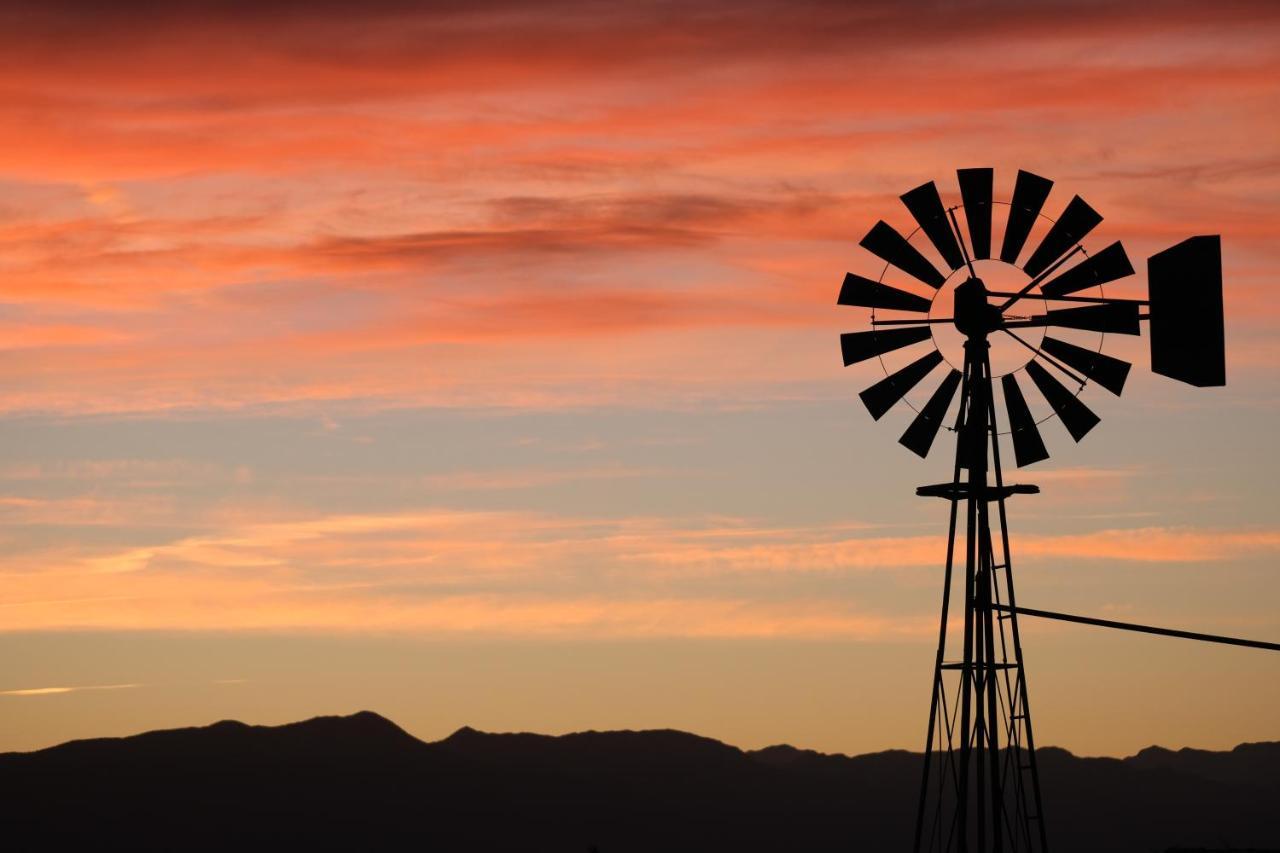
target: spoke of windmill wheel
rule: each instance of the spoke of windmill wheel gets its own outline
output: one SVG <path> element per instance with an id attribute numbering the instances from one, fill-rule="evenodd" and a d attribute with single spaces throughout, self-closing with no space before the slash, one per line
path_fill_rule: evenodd
<path id="1" fill-rule="evenodd" d="M 1047 326 L 1134 335 L 1140 334 L 1140 317 L 1138 303 L 1121 303 L 1117 302 L 1076 308 L 1052 309 L 1042 315 L 1035 315 L 1025 321 L 1005 322 L 1003 328 L 1015 328 Z"/>
<path id="2" fill-rule="evenodd" d="M 1072 367 L 1115 395 L 1121 394 L 1131 366 L 1128 362 L 1045 335 L 1040 345 L 1042 350 L 1049 355 Z"/>
<path id="3" fill-rule="evenodd" d="M 971 168 L 957 170 L 962 200 L 969 231 L 972 255 L 975 260 L 990 259 L 991 243 L 991 220 L 993 185 L 993 168 Z"/>
<path id="4" fill-rule="evenodd" d="M 926 457 L 961 381 L 963 375 L 953 368 L 898 441 L 921 458 Z"/>
<path id="5" fill-rule="evenodd" d="M 1036 219 L 1054 182 L 1029 172 L 1019 170 L 1001 248 L 1000 259 L 1006 263 L 1015 264 Z"/>
<path id="6" fill-rule="evenodd" d="M 1059 417 L 1075 441 L 1079 442 L 1100 420 L 1091 410 L 1036 361 L 1026 364 L 1026 371 L 1054 411 Z"/>
<path id="7" fill-rule="evenodd" d="M 918 328 L 908 328 L 888 330 L 875 330 L 842 334 L 840 338 L 843 357 L 846 366 L 913 344 L 931 339 L 931 331 L 926 325 Z"/>
<path id="8" fill-rule="evenodd" d="M 1004 375 L 1001 379 L 1009 420 L 1017 467 L 1023 467 L 1049 458 L 1036 424 L 1014 375 L 1011 373 Z"/>
<path id="9" fill-rule="evenodd" d="M 967 267 L 969 275 L 972 279 L 977 277 L 972 261 L 965 246 L 953 208 L 947 212 L 949 219 L 952 232 L 957 241 L 961 251 L 963 263 Z"/>
<path id="10" fill-rule="evenodd" d="M 1057 260 L 1046 269 L 1029 281 L 1016 293 L 1009 294 L 1007 299 L 998 309 L 1003 312 L 1034 289 L 1043 281 L 1052 275 L 1055 270 L 1076 254 L 1083 251 L 1082 247 L 1078 245 L 1065 255 Z"/>
<path id="11" fill-rule="evenodd" d="M 1107 283 L 1133 274 L 1134 270 L 1121 243 L 1117 241 L 1041 286 L 1041 294 L 1050 297 L 1060 297 L 1093 286 Z"/>
<path id="12" fill-rule="evenodd" d="M 1023 268 L 1024 272 L 1033 277 L 1038 275 L 1052 263 L 1080 241 L 1102 221 L 1102 217 L 1079 196 L 1074 196 L 1061 216 L 1052 226 Z"/>
<path id="13" fill-rule="evenodd" d="M 1086 380 L 1072 372 L 1067 366 L 1033 346 L 1007 327 L 1000 330 L 1008 335 L 1021 345 L 1028 350 L 1052 364 L 1080 386 L 1086 385 Z"/>
<path id="14" fill-rule="evenodd" d="M 887 262 L 934 289 L 940 288 L 946 277 L 927 259 L 899 233 L 883 221 L 878 221 L 861 241 L 860 245 Z"/>
<path id="15" fill-rule="evenodd" d="M 926 235 L 952 270 L 958 269 L 963 263 L 960 249 L 953 234 L 936 185 L 930 181 L 903 194 L 900 198 Z"/>
<path id="16" fill-rule="evenodd" d="M 944 358 L 936 349 L 881 380 L 860 393 L 860 398 L 875 420 L 879 420 L 885 413 L 933 370 Z"/>
<path id="17" fill-rule="evenodd" d="M 848 306 L 856 306 L 927 313 L 931 305 L 930 300 L 912 293 L 851 273 L 846 273 L 838 299 L 838 304 Z"/>

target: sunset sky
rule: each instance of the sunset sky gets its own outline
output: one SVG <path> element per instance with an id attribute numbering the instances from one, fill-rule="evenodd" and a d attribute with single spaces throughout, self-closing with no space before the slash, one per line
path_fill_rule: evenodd
<path id="1" fill-rule="evenodd" d="M 1107 349 L 1136 362 L 1123 398 L 1086 391 L 1103 423 L 1078 446 L 1053 422 L 1043 430 L 1054 458 L 1014 476 L 1044 491 L 1010 503 L 1020 604 L 1280 642 L 1280 293 L 1280 4 L 1257 3 L 545 2 L 373 3 L 132 3 L 108 12 L 53 1 L 0 11 L 0 751 L 233 718 L 263 724 L 372 708 L 429 740 L 461 727 L 542 732 L 674 726 L 751 748 L 779 742 L 843 753 L 924 746 L 947 507 L 913 492 L 951 474 L 944 453 L 922 462 L 895 443 L 905 417 L 873 423 L 856 394 L 880 376 L 871 365 L 842 368 L 837 334 L 863 327 L 866 313 L 834 304 L 844 272 L 879 273 L 858 241 L 877 219 L 913 227 L 897 195 L 931 178 L 957 204 L 956 167 L 994 166 L 997 199 L 1007 199 L 1019 167 L 1057 181 L 1047 207 L 1058 211 L 1077 192 L 1106 217 L 1087 246 L 1123 240 L 1140 274 L 1123 287 L 1142 294 L 1146 256 L 1194 234 L 1223 235 L 1228 386 L 1198 390 L 1149 373 L 1145 339 Z M 1148 744 L 1218 748 L 1280 737 L 1280 654 L 1024 620 L 1023 631 L 1037 741 L 1086 754 L 1129 754 Z"/>

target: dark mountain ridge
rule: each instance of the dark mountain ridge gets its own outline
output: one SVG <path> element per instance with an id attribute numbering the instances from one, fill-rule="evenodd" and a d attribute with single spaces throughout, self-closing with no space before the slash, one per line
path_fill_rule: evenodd
<path id="1" fill-rule="evenodd" d="M 272 727 L 225 721 L 204 727 L 151 732 L 130 737 L 74 741 L 35 752 L 0 754 L 0 829 L 9 849 L 361 849 L 575 851 L 681 851 L 900 850 L 909 846 L 921 755 L 897 750 L 851 757 L 779 745 L 748 752 L 708 738 L 673 730 L 585 732 L 559 736 L 484 733 L 466 727 L 437 742 L 423 742 L 376 713 L 363 712 Z M 1280 743 L 1255 743 L 1224 752 L 1151 747 L 1129 758 L 1080 758 L 1050 747 L 1038 752 L 1051 835 L 1056 851 L 1148 851 L 1182 846 L 1280 848 Z"/>

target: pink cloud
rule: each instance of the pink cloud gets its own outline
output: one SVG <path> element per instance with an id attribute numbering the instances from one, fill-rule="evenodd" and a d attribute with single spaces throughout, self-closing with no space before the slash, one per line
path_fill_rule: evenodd
<path id="1" fill-rule="evenodd" d="M 334 401 L 363 406 L 567 406 L 835 396 L 830 339 L 843 319 L 831 305 L 843 271 L 874 267 L 855 241 L 877 217 L 908 225 L 896 195 L 923 178 L 938 177 L 949 200 L 956 165 L 994 164 L 1005 196 L 1015 167 L 1034 168 L 1059 180 L 1051 206 L 1078 190 L 1106 214 L 1100 239 L 1126 238 L 1136 256 L 1203 230 L 1225 234 L 1234 368 L 1256 377 L 1275 362 L 1264 333 L 1280 315 L 1268 273 L 1277 265 L 1273 102 L 1280 73 L 1273 44 L 1280 20 L 1269 3 L 1171 4 L 1157 16 L 1113 6 L 1013 7 L 982 17 L 943 7 L 908 23 L 894 4 L 818 4 L 780 15 L 777 3 L 713 4 L 677 23 L 645 3 L 622 11 L 568 1 L 563 15 L 536 15 L 520 4 L 430 10 L 380 3 L 356 16 L 328 5 L 201 14 L 168 7 L 141 21 L 125 12 L 31 13 L 0 27 L 0 83 L 17 94 L 0 105 L 0 150 L 21 192 L 0 215 L 0 255 L 10 316 L 0 337 L 32 357 L 0 369 L 0 411 L 69 413 L 299 406 Z M 974 46 L 1001 47 L 999 71 L 972 64 Z"/>

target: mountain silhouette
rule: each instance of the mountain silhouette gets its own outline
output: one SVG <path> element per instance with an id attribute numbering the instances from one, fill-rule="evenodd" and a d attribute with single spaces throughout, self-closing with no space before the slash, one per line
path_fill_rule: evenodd
<path id="1" fill-rule="evenodd" d="M 585 732 L 566 735 L 492 734 L 465 727 L 439 742 L 422 742 L 378 714 L 363 712 L 269 727 L 226 721 L 203 727 L 71 742 L 36 752 L 0 754 L 0 832 L 7 850 L 129 849 L 134 850 L 261 850 L 310 849 L 452 851 L 708 851 L 903 850 L 910 845 L 921 755 L 898 750 L 848 758 L 780 745 L 751 752 L 677 730 Z M 1280 848 L 1280 743 L 1256 743 L 1221 752 L 1149 748 L 1128 759 L 1080 758 L 1060 749 L 1041 749 L 1038 757 L 1055 851 L 1156 851 L 1174 848 Z"/>

